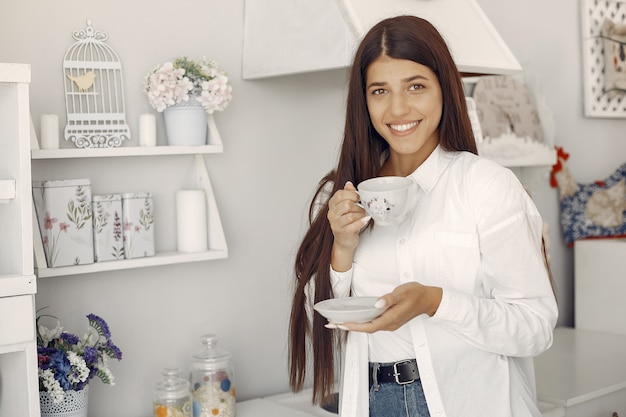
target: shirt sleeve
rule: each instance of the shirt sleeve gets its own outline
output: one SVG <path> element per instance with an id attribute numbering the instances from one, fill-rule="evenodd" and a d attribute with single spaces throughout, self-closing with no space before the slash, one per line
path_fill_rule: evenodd
<path id="1" fill-rule="evenodd" d="M 331 266 L 330 271 L 330 278 L 332 291 L 335 297 L 345 297 L 349 296 L 353 269 L 343 272 L 334 271 Z M 314 280 L 311 280 L 305 285 L 304 290 L 306 298 L 305 308 L 310 321 L 313 317 L 313 310 L 315 290 L 315 284 Z"/>
<path id="2" fill-rule="evenodd" d="M 351 268 L 347 271 L 343 272 L 338 272 L 332 269 L 332 266 L 330 269 L 330 275 L 331 285 L 333 292 L 335 298 L 342 297 L 346 297 L 350 295 L 351 284 L 353 271 L 353 268 Z"/>
<path id="3" fill-rule="evenodd" d="M 541 245 L 543 226 L 542 220 L 532 201 L 517 179 L 510 171 L 506 170 L 504 174 L 500 174 L 481 184 L 473 189 L 477 197 L 474 208 L 479 239 L 481 263 L 478 281 L 482 287 L 482 297 L 444 287 L 441 303 L 436 313 L 431 319 L 476 347 L 507 356 L 534 356 L 546 350 L 552 343 L 552 336 L 558 313 L 556 302 L 544 260 Z"/>

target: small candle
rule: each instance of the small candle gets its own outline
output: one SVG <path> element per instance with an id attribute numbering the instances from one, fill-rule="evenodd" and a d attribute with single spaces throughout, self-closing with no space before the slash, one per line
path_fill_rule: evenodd
<path id="1" fill-rule="evenodd" d="M 156 146 L 156 119 L 154 115 L 149 113 L 145 113 L 140 115 L 139 138 L 139 146 Z"/>
<path id="2" fill-rule="evenodd" d="M 56 114 L 43 114 L 40 119 L 41 141 L 41 149 L 59 149 L 59 132 L 58 128 L 59 124 L 58 117 Z"/>

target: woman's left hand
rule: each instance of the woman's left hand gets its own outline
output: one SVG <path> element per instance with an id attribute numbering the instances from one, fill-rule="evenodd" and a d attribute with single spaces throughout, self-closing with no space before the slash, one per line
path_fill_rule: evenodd
<path id="1" fill-rule="evenodd" d="M 391 293 L 381 296 L 377 302 L 377 307 L 388 306 L 387 310 L 379 317 L 367 323 L 344 323 L 340 325 L 330 324 L 326 327 L 333 328 L 337 327 L 344 330 L 364 332 L 371 333 L 382 330 L 389 331 L 394 331 L 415 317 L 422 314 L 434 315 L 441 301 L 442 293 L 442 289 L 438 287 L 425 286 L 416 282 L 409 282 L 396 287 Z"/>

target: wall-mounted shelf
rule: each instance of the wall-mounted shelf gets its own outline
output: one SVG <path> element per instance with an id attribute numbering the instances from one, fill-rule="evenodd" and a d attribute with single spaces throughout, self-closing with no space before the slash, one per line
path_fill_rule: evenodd
<path id="1" fill-rule="evenodd" d="M 35 218 L 33 218 L 34 225 L 33 229 L 34 239 L 35 269 L 38 278 L 94 273 L 127 269 L 223 259 L 228 257 L 227 245 L 216 201 L 210 181 L 204 155 L 224 152 L 222 142 L 214 121 L 211 115 L 208 119 L 209 127 L 209 144 L 202 146 L 174 146 L 94 148 L 80 149 L 76 148 L 44 150 L 40 149 L 32 149 L 31 154 L 32 161 L 43 160 L 64 160 L 69 162 L 81 160 L 87 158 L 114 158 L 137 157 L 156 158 L 159 162 L 158 167 L 166 169 L 167 165 L 162 163 L 162 159 L 173 158 L 188 155 L 195 156 L 196 178 L 196 188 L 204 189 L 207 199 L 208 241 L 209 251 L 193 253 L 186 253 L 174 251 L 157 251 L 156 256 L 98 262 L 88 264 L 48 268 L 46 261 L 40 232 Z"/>
<path id="2" fill-rule="evenodd" d="M 182 155 L 223 153 L 223 145 L 205 145 L 203 146 L 177 147 L 167 146 L 141 147 L 98 148 L 89 148 L 81 149 L 77 148 L 61 149 L 40 149 L 31 151 L 31 156 L 32 160 L 51 159 L 95 158 L 112 157 L 143 156 L 163 156 Z"/>
<path id="3" fill-rule="evenodd" d="M 504 166 L 512 168 L 540 166 L 550 167 L 557 163 L 557 156 L 555 148 L 544 144 L 527 141 L 527 142 L 514 138 L 503 138 L 487 142 L 477 143 L 479 154 Z"/>
<path id="4" fill-rule="evenodd" d="M 36 287 L 36 279 L 35 275 L 0 275 L 0 294 L 4 297 L 33 293 Z"/>
<path id="5" fill-rule="evenodd" d="M 193 253 L 171 252 L 162 252 L 150 257 L 113 261 L 97 262 L 92 264 L 49 268 L 37 269 L 37 274 L 39 278 L 62 276 L 82 274 L 87 274 L 97 272 L 111 271 L 144 267 L 157 266 L 204 261 L 214 260 L 227 258 L 228 254 L 227 250 L 211 250 L 204 252 Z"/>

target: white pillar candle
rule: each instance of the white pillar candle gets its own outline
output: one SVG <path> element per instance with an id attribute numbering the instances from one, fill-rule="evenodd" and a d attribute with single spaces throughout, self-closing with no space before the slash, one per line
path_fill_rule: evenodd
<path id="1" fill-rule="evenodd" d="M 207 217 L 206 194 L 204 190 L 178 190 L 176 194 L 177 239 L 177 248 L 179 252 L 202 252 L 208 249 Z"/>
<path id="2" fill-rule="evenodd" d="M 59 149 L 59 126 L 58 115 L 54 114 L 43 114 L 40 119 L 41 141 L 41 149 Z"/>
<path id="3" fill-rule="evenodd" d="M 156 119 L 154 115 L 149 113 L 140 115 L 139 126 L 139 142 L 140 146 L 156 146 Z"/>

